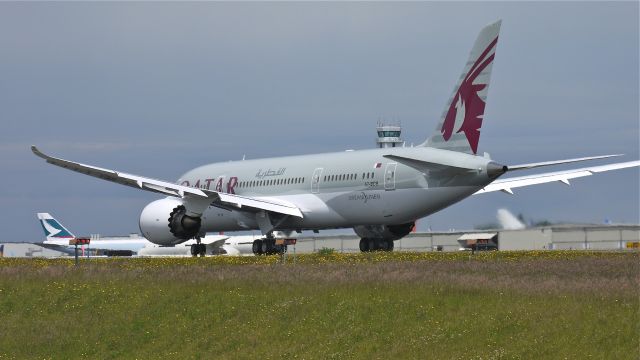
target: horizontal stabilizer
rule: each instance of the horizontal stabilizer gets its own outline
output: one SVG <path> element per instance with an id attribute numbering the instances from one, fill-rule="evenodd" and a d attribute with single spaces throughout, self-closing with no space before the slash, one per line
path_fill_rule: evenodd
<path id="1" fill-rule="evenodd" d="M 640 161 L 637 160 L 628 162 L 589 167 L 563 171 L 543 173 L 541 174 L 518 177 L 499 179 L 488 185 L 474 194 L 478 194 L 497 191 L 502 191 L 513 195 L 513 188 L 515 188 L 554 182 L 560 182 L 569 186 L 569 180 L 575 178 L 590 176 L 596 173 L 628 168 L 640 166 Z"/>
<path id="2" fill-rule="evenodd" d="M 623 156 L 623 154 L 615 154 L 613 155 L 608 155 L 589 157 L 576 158 L 572 159 L 551 161 L 534 163 L 508 166 L 508 171 L 521 170 L 531 169 L 540 167 L 571 163 L 585 161 L 601 159 Z"/>

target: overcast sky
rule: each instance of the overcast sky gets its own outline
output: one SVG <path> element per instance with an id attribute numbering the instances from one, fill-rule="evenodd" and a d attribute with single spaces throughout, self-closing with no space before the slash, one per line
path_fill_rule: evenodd
<path id="1" fill-rule="evenodd" d="M 406 144 L 419 143 L 432 132 L 463 66 L 476 35 L 483 26 L 498 19 L 503 21 L 478 151 L 489 152 L 496 161 L 511 164 L 614 153 L 628 154 L 619 161 L 639 159 L 639 39 L 638 2 L 614 3 L 554 3 L 169 3 L 0 3 L 0 167 L 1 241 L 40 241 L 43 237 L 35 212 L 50 212 L 78 235 L 138 233 L 138 216 L 144 205 L 159 196 L 56 168 L 31 154 L 29 147 L 33 143 L 52 155 L 112 169 L 174 181 L 188 169 L 211 162 L 285 155 L 374 148 L 375 124 L 381 117 L 401 120 Z M 437 230 L 460 229 L 495 221 L 496 210 L 502 206 L 533 220 L 590 223 L 614 222 L 639 223 L 639 170 L 630 169 L 574 180 L 571 188 L 559 183 L 519 189 L 514 196 L 498 193 L 475 196 L 419 222 L 419 228 Z"/>

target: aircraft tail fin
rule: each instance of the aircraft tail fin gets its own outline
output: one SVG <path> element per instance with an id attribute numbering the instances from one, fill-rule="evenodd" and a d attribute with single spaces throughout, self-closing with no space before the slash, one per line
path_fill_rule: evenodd
<path id="1" fill-rule="evenodd" d="M 477 153 L 478 145 L 490 80 L 491 72 L 501 25 L 501 19 L 496 22 L 488 25 L 481 30 L 470 53 L 468 60 L 449 100 L 442 114 L 435 131 L 421 146 L 426 146 L 473 154 Z"/>
<path id="2" fill-rule="evenodd" d="M 518 218 L 511 213 L 508 209 L 502 208 L 498 209 L 496 217 L 502 228 L 506 230 L 518 230 L 525 229 L 526 225 Z"/>
<path id="3" fill-rule="evenodd" d="M 72 239 L 76 236 L 68 230 L 59 222 L 55 219 L 48 213 L 38 213 L 37 216 L 43 228 L 47 241 Z"/>

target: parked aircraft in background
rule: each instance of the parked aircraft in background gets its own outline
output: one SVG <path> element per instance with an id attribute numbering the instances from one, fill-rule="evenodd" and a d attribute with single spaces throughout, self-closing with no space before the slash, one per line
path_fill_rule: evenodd
<path id="1" fill-rule="evenodd" d="M 360 237 L 360 250 L 393 250 L 394 242 L 410 232 L 416 220 L 434 213 L 472 195 L 496 191 L 512 194 L 515 188 L 557 181 L 568 184 L 570 179 L 592 175 L 607 171 L 639 166 L 640 161 L 635 161 L 501 179 L 504 173 L 547 166 L 612 157 L 617 155 L 599 156 L 507 166 L 491 159 L 488 154 L 477 155 L 480 133 L 501 21 L 485 26 L 480 32 L 466 64 L 434 132 L 419 146 L 408 148 L 400 147 L 216 163 L 199 167 L 184 174 L 174 183 L 92 166 L 48 156 L 33 146 L 31 151 L 51 164 L 109 181 L 169 196 L 146 205 L 140 216 L 140 229 L 148 240 L 158 245 L 173 246 L 195 238 L 197 252 L 206 252 L 206 247 L 200 240 L 208 232 L 260 229 L 265 238 L 252 241 L 252 252 L 259 254 L 280 252 L 272 232 L 277 230 L 288 231 L 353 228 Z"/>
<path id="2" fill-rule="evenodd" d="M 498 209 L 497 214 L 497 219 L 502 229 L 509 230 L 518 230 L 525 229 L 526 225 L 519 219 L 515 216 L 507 209 L 501 208 L 503 209 Z"/>
<path id="3" fill-rule="evenodd" d="M 136 236 L 124 237 L 109 237 L 97 239 L 91 239 L 90 244 L 84 249 L 93 249 L 106 256 L 125 256 L 151 254 L 167 256 L 180 256 L 197 255 L 191 253 L 191 245 L 196 242 L 193 240 L 183 243 L 179 248 L 172 246 L 162 247 L 147 240 L 147 239 L 136 234 L 131 234 Z M 48 213 L 38 213 L 37 216 L 47 238 L 39 245 L 68 253 L 73 253 L 74 246 L 69 244 L 69 240 L 77 237 Z M 220 253 L 219 249 L 229 237 L 224 235 L 207 235 L 202 239 L 202 243 L 207 245 L 207 254 L 211 254 Z"/>
<path id="4" fill-rule="evenodd" d="M 206 254 L 217 255 L 240 256 L 253 256 L 252 246 L 254 241 L 263 237 L 259 235 L 239 235 L 207 243 L 207 235 L 202 240 L 206 246 Z M 142 248 L 138 253 L 139 256 L 190 256 L 195 255 L 193 252 L 195 240 L 191 240 L 186 242 L 172 246 L 161 246 L 155 245 Z"/>
<path id="5" fill-rule="evenodd" d="M 90 245 L 85 246 L 85 250 L 91 248 L 107 256 L 116 254 L 121 255 L 131 255 L 135 254 L 142 248 L 148 245 L 154 245 L 143 237 L 137 236 L 137 237 L 110 239 L 110 238 L 98 240 L 91 239 Z M 37 213 L 37 217 L 44 231 L 46 237 L 42 245 L 57 249 L 62 248 L 73 249 L 74 245 L 69 245 L 69 240 L 77 237 L 48 213 Z"/>

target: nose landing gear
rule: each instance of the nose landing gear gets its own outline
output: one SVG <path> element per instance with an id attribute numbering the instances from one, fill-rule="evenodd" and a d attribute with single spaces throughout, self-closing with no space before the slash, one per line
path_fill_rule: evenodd
<path id="1" fill-rule="evenodd" d="M 198 236 L 198 238 L 196 238 L 196 244 L 192 244 L 190 250 L 192 256 L 195 257 L 202 256 L 200 257 L 205 257 L 206 253 L 206 244 L 201 244 L 201 240 Z"/>

